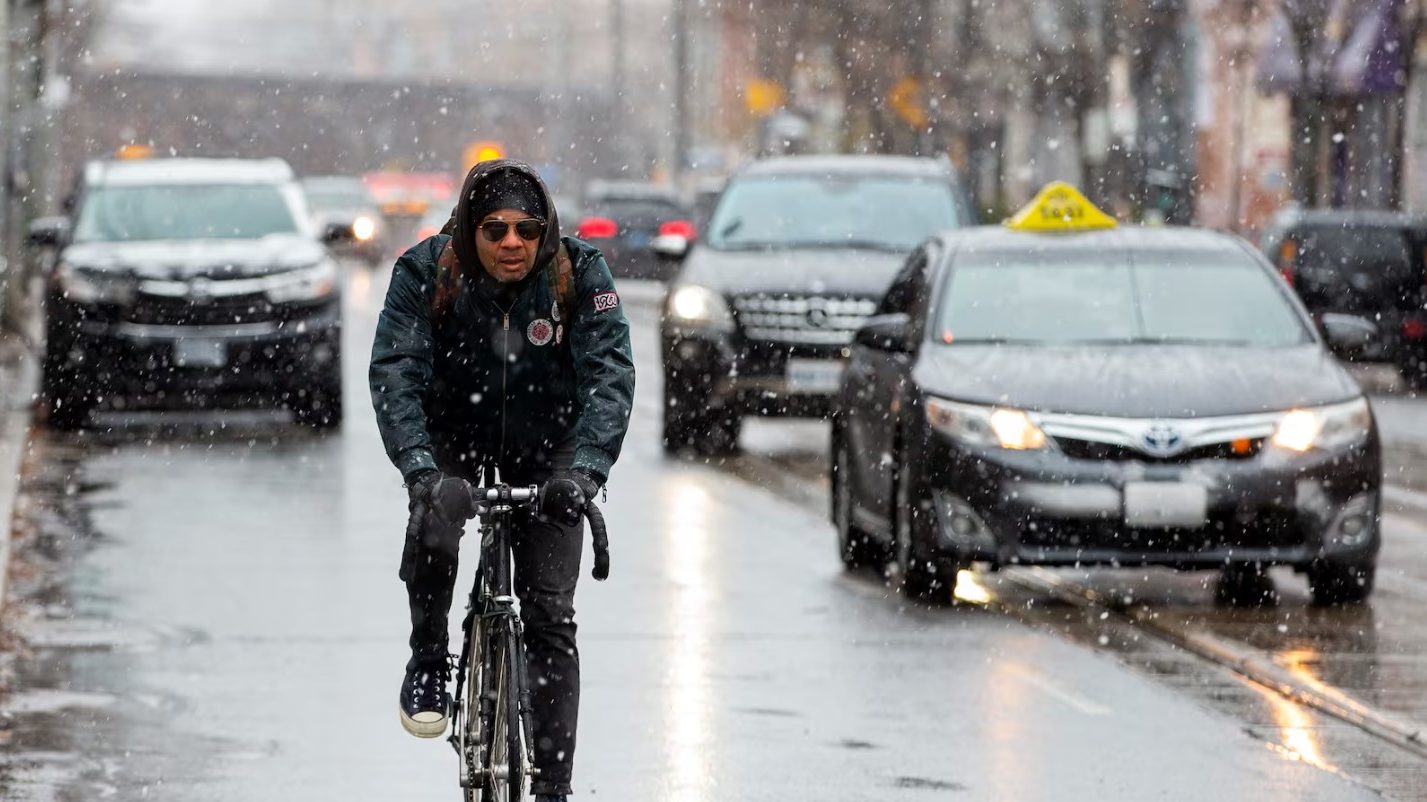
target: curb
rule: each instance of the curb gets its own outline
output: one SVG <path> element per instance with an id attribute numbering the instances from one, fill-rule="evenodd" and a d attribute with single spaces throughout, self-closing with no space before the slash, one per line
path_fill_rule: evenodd
<path id="1" fill-rule="evenodd" d="M 12 364 L 0 364 L 0 434 L 0 609 L 5 606 L 15 508 L 20 482 L 20 468 L 30 440 L 33 412 L 33 398 L 38 378 L 37 361 L 32 352 L 15 341 L 0 346 L 12 345 L 17 357 Z"/>

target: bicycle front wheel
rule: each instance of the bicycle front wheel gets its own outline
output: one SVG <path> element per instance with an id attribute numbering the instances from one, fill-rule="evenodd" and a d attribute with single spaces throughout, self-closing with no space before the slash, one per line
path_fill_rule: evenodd
<path id="1" fill-rule="evenodd" d="M 490 670 L 483 677 L 482 695 L 494 701 L 491 718 L 482 729 L 487 758 L 484 765 L 486 778 L 482 802 L 519 802 L 523 797 L 524 775 L 518 704 L 514 686 L 513 656 L 508 633 L 503 629 L 491 638 Z"/>

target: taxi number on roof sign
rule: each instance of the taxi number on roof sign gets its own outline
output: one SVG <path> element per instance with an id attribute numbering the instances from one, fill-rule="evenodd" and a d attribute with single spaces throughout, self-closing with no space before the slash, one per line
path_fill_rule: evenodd
<path id="1" fill-rule="evenodd" d="M 1080 192 L 1068 183 L 1057 181 L 1047 185 L 1025 206 L 1004 224 L 1012 230 L 1035 232 L 1067 232 L 1114 228 L 1117 224 L 1116 220 L 1099 209 Z"/>

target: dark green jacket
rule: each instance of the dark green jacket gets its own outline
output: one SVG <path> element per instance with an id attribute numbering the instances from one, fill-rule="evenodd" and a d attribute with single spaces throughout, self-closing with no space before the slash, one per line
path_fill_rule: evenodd
<path id="1" fill-rule="evenodd" d="M 473 282 L 464 282 L 451 307 L 433 325 L 433 295 L 438 259 L 450 236 L 436 235 L 411 248 L 397 260 L 377 328 L 369 374 L 371 394 L 386 452 L 405 477 L 436 465 L 433 449 L 448 459 L 499 464 L 505 472 L 523 465 L 542 464 L 548 451 L 574 437 L 575 464 L 605 478 L 618 457 L 630 418 L 635 379 L 628 325 L 607 264 L 598 250 L 575 238 L 563 238 L 573 264 L 575 307 L 560 321 L 550 271 L 558 270 L 555 259 L 546 259 L 520 285 L 507 310 Z"/>

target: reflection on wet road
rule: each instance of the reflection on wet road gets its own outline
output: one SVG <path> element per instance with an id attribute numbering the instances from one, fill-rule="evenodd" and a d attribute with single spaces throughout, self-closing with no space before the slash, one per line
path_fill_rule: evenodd
<path id="1" fill-rule="evenodd" d="M 955 795 L 976 800 L 1149 799 L 1349 800 L 1378 798 L 1352 776 L 1409 799 L 1421 761 L 1171 647 L 1113 616 L 1040 596 L 997 575 L 974 575 L 962 587 L 963 605 L 937 609 L 904 604 L 876 576 L 843 574 L 825 518 L 825 426 L 803 422 L 755 423 L 745 432 L 745 454 L 718 464 L 664 457 L 658 443 L 658 369 L 651 290 L 626 290 L 641 375 L 636 419 L 609 492 L 613 569 L 609 583 L 582 583 L 578 602 L 584 683 L 575 790 L 619 800 L 928 799 Z M 25 576 L 15 625 L 28 647 L 16 664 L 19 691 L 3 703 L 0 797 L 11 799 L 229 800 L 458 798 L 454 755 L 443 743 L 411 739 L 397 726 L 395 706 L 406 636 L 404 592 L 395 577 L 405 494 L 382 453 L 365 400 L 364 359 L 385 278 L 357 272 L 348 284 L 348 422 L 336 437 L 295 434 L 276 421 L 255 419 L 219 428 L 213 417 L 124 423 L 117 437 L 43 440 L 27 473 Z M 1296 670 L 1335 686 L 1357 677 L 1389 702 L 1391 665 L 1413 677 L 1411 625 L 1393 587 L 1355 621 L 1313 618 L 1293 582 L 1281 582 L 1278 607 L 1248 612 L 1216 608 L 1202 577 L 1108 572 L 1079 577 L 1245 643 L 1266 624 L 1274 632 L 1252 645 L 1281 654 L 1295 637 Z"/>

